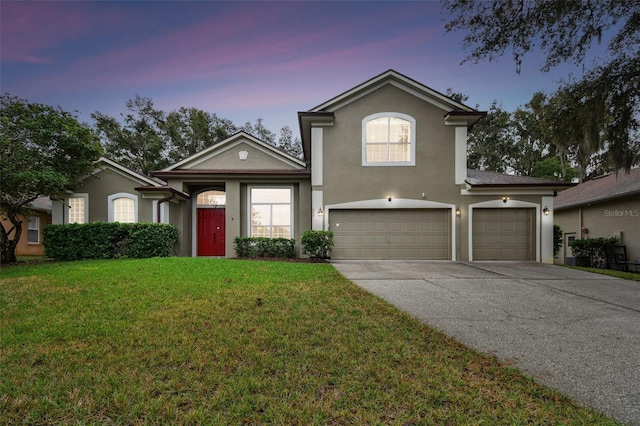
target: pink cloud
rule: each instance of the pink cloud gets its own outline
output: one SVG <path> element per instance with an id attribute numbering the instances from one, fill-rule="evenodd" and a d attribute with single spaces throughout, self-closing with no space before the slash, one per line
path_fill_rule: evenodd
<path id="1" fill-rule="evenodd" d="M 146 94 L 155 97 L 152 92 L 179 91 L 178 99 L 185 100 L 174 107 L 217 103 L 222 108 L 264 108 L 292 103 L 306 109 L 337 95 L 336 88 L 344 90 L 389 68 L 399 68 L 397 52 L 406 51 L 411 56 L 422 56 L 425 42 L 435 31 L 426 26 L 390 36 L 381 35 L 379 31 L 369 32 L 371 28 L 378 28 L 380 18 L 358 13 L 345 18 L 332 18 L 305 9 L 304 4 L 287 2 L 239 8 L 225 2 L 207 16 L 183 26 L 173 25 L 165 33 L 149 32 L 146 38 L 133 39 L 96 50 L 88 50 L 47 74 L 47 79 L 24 81 L 25 95 L 48 93 L 89 93 L 114 91 Z M 130 16 L 111 3 L 99 3 L 101 12 L 81 7 L 73 13 L 67 14 L 54 10 L 50 11 L 50 16 L 64 18 L 60 25 L 67 28 L 45 42 L 35 36 L 27 51 L 39 51 L 94 32 L 122 32 L 130 24 L 153 25 L 152 18 L 146 22 L 140 15 Z M 386 18 L 401 21 L 406 18 L 401 13 Z M 44 38 L 49 28 L 40 34 Z M 110 17 L 127 17 L 120 20 Z M 395 58 L 393 63 L 385 58 Z M 43 22 L 42 17 L 33 20 Z M 311 3 L 315 7 L 323 4 Z M 213 111 L 222 110 L 214 106 Z"/>
<path id="2" fill-rule="evenodd" d="M 53 62 L 55 49 L 60 48 L 67 42 L 81 39 L 101 32 L 105 33 L 126 22 L 126 16 L 119 7 L 111 7 L 107 4 L 92 4 L 87 2 L 3 1 L 1 18 L 2 32 L 2 61 L 12 62 L 43 63 Z"/>

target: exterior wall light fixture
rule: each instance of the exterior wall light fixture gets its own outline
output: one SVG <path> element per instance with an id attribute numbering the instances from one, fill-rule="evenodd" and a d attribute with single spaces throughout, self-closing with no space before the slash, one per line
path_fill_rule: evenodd
<path id="1" fill-rule="evenodd" d="M 317 214 L 318 216 L 322 217 L 324 214 L 323 210 L 321 209 L 323 208 L 319 208 Z"/>
<path id="2" fill-rule="evenodd" d="M 546 205 L 543 210 L 543 214 L 546 216 L 548 216 L 550 213 L 550 211 Z"/>
<path id="3" fill-rule="evenodd" d="M 388 198 L 388 202 L 391 202 L 392 201 L 392 197 L 390 196 L 388 196 L 387 200 Z"/>
<path id="4" fill-rule="evenodd" d="M 457 216 L 460 216 L 461 215 L 461 211 L 460 208 L 456 208 L 456 211 L 455 212 Z"/>
<path id="5" fill-rule="evenodd" d="M 503 196 L 502 199 L 503 203 L 505 203 L 506 204 L 509 200 L 510 198 L 507 196 Z"/>

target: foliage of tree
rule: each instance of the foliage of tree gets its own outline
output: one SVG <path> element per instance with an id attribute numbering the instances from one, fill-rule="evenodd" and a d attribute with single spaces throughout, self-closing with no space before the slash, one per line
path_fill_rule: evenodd
<path id="1" fill-rule="evenodd" d="M 543 161 L 551 152 L 551 143 L 548 133 L 546 112 L 545 107 L 546 97 L 543 93 L 539 92 L 534 94 L 531 100 L 521 108 L 517 108 L 511 117 L 511 122 L 514 129 L 515 137 L 515 146 L 513 151 L 515 155 L 513 167 L 520 175 L 531 176 L 539 163 Z"/>
<path id="2" fill-rule="evenodd" d="M 583 145 L 580 139 L 572 137 L 571 133 L 563 133 L 559 129 L 566 129 L 571 125 L 580 128 L 578 124 L 568 122 L 568 115 L 561 113 L 560 108 L 569 108 L 557 95 L 549 99 L 544 93 L 539 92 L 534 94 L 529 102 L 512 112 L 507 112 L 494 101 L 485 118 L 476 124 L 469 133 L 468 144 L 468 164 L 470 168 L 527 176 L 542 177 L 555 180 L 572 181 L 576 176 L 574 169 L 580 169 L 580 156 Z M 587 159 L 590 164 L 600 164 L 600 156 L 592 153 Z M 559 125 L 558 121 L 566 121 Z"/>
<path id="3" fill-rule="evenodd" d="M 512 129 L 510 126 L 510 114 L 502 109 L 500 105 L 494 101 L 484 118 L 475 124 L 468 138 L 468 167 L 473 169 L 493 171 L 501 173 L 509 172 L 513 172 L 513 168 L 509 166 L 513 163 L 514 151 L 514 137 Z"/>
<path id="4" fill-rule="evenodd" d="M 302 159 L 303 155 L 303 151 L 301 142 L 297 136 L 294 140 L 292 130 L 287 126 L 283 126 L 280 131 L 280 135 L 277 147 L 281 150 L 298 159 Z"/>
<path id="5" fill-rule="evenodd" d="M 145 174 L 165 167 L 197 153 L 217 143 L 242 130 L 271 145 L 279 148 L 297 158 L 302 158 L 302 148 L 300 140 L 294 137 L 291 130 L 287 125 L 281 129 L 279 138 L 276 143 L 276 134 L 265 127 L 262 118 L 258 118 L 254 124 L 248 122 L 242 127 L 237 127 L 232 121 L 198 109 L 183 107 L 168 113 L 155 108 L 152 99 L 138 95 L 126 102 L 127 114 L 122 116 L 120 120 L 97 111 L 91 115 L 105 151 L 109 157 L 127 167 Z"/>
<path id="6" fill-rule="evenodd" d="M 471 51 L 465 61 L 478 62 L 483 59 L 493 60 L 502 55 L 509 49 L 519 73 L 524 55 L 538 47 L 547 55 L 540 69 L 546 72 L 562 62 L 583 63 L 594 42 L 600 43 L 609 30 L 615 33 L 607 45 L 607 58 L 591 68 L 581 80 L 564 83 L 552 101 L 561 113 L 554 124 L 553 132 L 567 136 L 566 142 L 557 142 L 560 149 L 573 149 L 583 176 L 588 173 L 589 163 L 596 155 L 600 155 L 600 165 L 610 169 L 629 169 L 640 162 L 638 142 L 640 109 L 640 1 L 543 0 L 539 1 L 519 0 L 444 0 L 444 9 L 452 14 L 452 19 L 445 25 L 448 31 L 465 30 L 464 47 Z M 564 103 L 564 109 L 559 105 L 560 98 Z"/>
<path id="7" fill-rule="evenodd" d="M 106 154 L 112 159 L 126 167 L 147 174 L 153 170 L 158 170 L 167 166 L 169 162 L 166 155 L 167 145 L 166 141 L 163 137 L 163 128 L 165 121 L 165 113 L 155 109 L 151 99 L 138 95 L 126 102 L 128 113 L 124 115 L 122 123 L 114 118 L 98 112 L 91 114 Z"/>
<path id="8" fill-rule="evenodd" d="M 24 100 L 5 94 L 0 97 L 0 171 L 1 175 L 0 196 L 0 206 L 3 216 L 8 219 L 11 227 L 7 230 L 0 225 L 0 262 L 12 262 L 16 260 L 15 249 L 22 232 L 22 217 L 29 217 L 29 203 L 42 196 L 54 197 L 64 191 L 77 188 L 81 178 L 93 170 L 95 161 L 101 156 L 102 150 L 97 137 L 91 128 L 78 122 L 75 116 L 61 109 Z"/>
<path id="9" fill-rule="evenodd" d="M 169 163 L 174 163 L 197 153 L 227 138 L 238 131 L 236 127 L 229 119 L 220 118 L 216 115 L 194 108 L 181 107 L 177 110 L 168 113 L 161 127 L 163 134 L 166 138 L 168 157 Z"/>
<path id="10" fill-rule="evenodd" d="M 242 129 L 243 130 L 248 133 L 264 142 L 276 147 L 276 134 L 268 129 L 264 126 L 262 118 L 258 118 L 253 126 L 250 122 L 246 122 Z"/>
<path id="11" fill-rule="evenodd" d="M 573 168 L 569 168 L 564 170 L 558 157 L 553 157 L 549 156 L 535 163 L 531 171 L 530 176 L 544 178 L 552 180 L 571 182 L 576 176 Z"/>

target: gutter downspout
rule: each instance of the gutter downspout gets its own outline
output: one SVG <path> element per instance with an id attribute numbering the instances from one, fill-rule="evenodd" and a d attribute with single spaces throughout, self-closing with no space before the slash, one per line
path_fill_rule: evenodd
<path id="1" fill-rule="evenodd" d="M 165 202 L 169 201 L 175 198 L 175 194 L 172 193 L 171 195 L 162 199 L 158 200 L 156 208 L 157 210 L 157 223 L 161 223 L 161 204 Z"/>

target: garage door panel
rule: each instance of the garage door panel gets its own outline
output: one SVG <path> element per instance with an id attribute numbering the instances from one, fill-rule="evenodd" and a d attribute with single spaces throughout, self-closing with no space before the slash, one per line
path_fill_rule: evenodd
<path id="1" fill-rule="evenodd" d="M 413 234 L 414 235 L 410 235 L 404 236 L 404 244 L 411 246 L 416 246 L 419 242 L 419 241 L 417 236 Z"/>
<path id="2" fill-rule="evenodd" d="M 533 235 L 533 209 L 525 208 L 507 209 L 509 208 L 497 209 L 474 209 L 473 214 L 473 260 L 534 260 L 535 247 Z"/>
<path id="3" fill-rule="evenodd" d="M 450 259 L 450 210 L 444 209 L 422 210 L 331 210 L 329 214 L 330 228 L 334 233 L 334 248 L 331 254 L 334 259 Z M 350 224 L 355 223 L 362 224 L 368 221 L 374 226 L 360 226 L 356 232 Z M 350 235 L 348 240 L 344 239 L 344 234 Z"/>
<path id="4" fill-rule="evenodd" d="M 400 222 L 393 222 L 395 223 L 390 223 L 388 226 L 389 231 L 393 233 L 403 233 L 405 232 L 404 228 L 404 224 Z"/>

